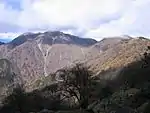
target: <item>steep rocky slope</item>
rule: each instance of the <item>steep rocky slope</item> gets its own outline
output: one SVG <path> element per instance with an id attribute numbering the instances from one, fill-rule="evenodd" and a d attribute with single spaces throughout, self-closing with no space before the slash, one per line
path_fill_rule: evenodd
<path id="1" fill-rule="evenodd" d="M 60 90 L 56 91 L 55 84 L 60 83 L 61 82 L 53 82 L 58 76 L 59 78 L 59 73 L 48 75 L 63 67 L 70 66 L 76 62 L 82 62 L 89 66 L 91 71 L 95 72 L 92 77 L 96 77 L 92 79 L 94 83 L 91 90 L 91 96 L 92 98 L 89 103 L 88 110 L 89 112 L 96 113 L 101 112 L 106 113 L 114 111 L 115 112 L 122 113 L 122 111 L 129 112 L 140 113 L 136 111 L 145 111 L 145 109 L 149 108 L 150 98 L 149 96 L 150 92 L 150 78 L 148 73 L 150 72 L 150 58 L 148 54 L 148 61 L 147 68 L 142 68 L 143 62 L 146 60 L 141 59 L 142 55 L 150 44 L 150 40 L 142 37 L 136 38 L 132 38 L 127 36 L 126 38 L 119 37 L 113 38 L 106 38 L 97 43 L 95 40 L 90 39 L 80 39 L 82 40 L 86 40 L 82 42 L 78 37 L 66 34 L 59 32 L 46 32 L 37 34 L 37 36 L 29 38 L 27 36 L 23 42 L 17 41 L 16 40 L 4 45 L 0 45 L 0 52 L 1 58 L 6 58 L 10 60 L 2 59 L 0 61 L 0 82 L 2 94 L 0 100 L 6 93 L 6 89 L 9 89 L 9 86 L 12 86 L 18 82 L 15 81 L 21 81 L 21 78 L 29 84 L 29 81 L 33 82 L 27 86 L 29 93 L 23 93 L 22 97 L 25 102 L 21 102 L 23 108 L 28 106 L 30 112 L 30 109 L 43 110 L 43 108 L 52 109 L 51 106 L 57 107 L 54 109 L 58 109 L 58 101 L 57 104 L 50 103 L 52 98 L 50 95 L 51 92 L 54 97 L 58 94 Z M 27 35 L 34 35 L 31 33 L 28 34 L 24 34 L 18 37 L 20 38 Z M 20 93 L 17 94 L 19 95 L 15 95 L 17 99 L 19 96 L 19 101 L 20 103 Z M 17 107 L 21 104 L 16 103 Z M 23 104 L 27 102 L 31 104 Z M 33 89 L 37 89 L 36 90 L 32 92 Z M 15 104 L 9 103 L 13 106 Z M 45 106 L 40 108 L 39 106 Z"/>
<path id="2" fill-rule="evenodd" d="M 0 58 L 5 58 L 13 62 L 20 69 L 21 75 L 24 81 L 34 80 L 42 76 L 46 76 L 55 71 L 63 67 L 70 65 L 75 61 L 79 59 L 84 58 L 87 50 L 90 46 L 96 43 L 97 41 L 93 39 L 82 38 L 75 36 L 63 33 L 58 31 L 53 31 L 55 32 L 33 33 L 26 33 L 19 36 L 9 43 L 4 45 L 0 45 Z"/>
<path id="3" fill-rule="evenodd" d="M 92 71 L 95 72 L 94 77 L 98 77 L 107 79 L 111 79 L 118 75 L 122 70 L 122 69 L 130 63 L 140 60 L 143 53 L 146 51 L 148 45 L 149 47 L 150 45 L 150 40 L 141 38 L 121 38 L 117 37 L 119 38 L 110 38 L 104 39 L 101 41 L 93 45 L 88 47 L 89 48 L 84 49 L 84 56 L 86 57 L 82 57 L 82 54 L 76 61 L 75 59 L 74 63 L 84 63 L 89 66 Z M 42 80 L 39 80 L 35 82 L 34 87 L 40 85 L 44 84 L 44 80 L 46 85 L 48 83 L 50 83 L 46 81 L 51 81 L 52 79 L 51 74 L 50 76 L 42 78 Z M 65 50 L 67 50 L 66 48 Z"/>
<path id="4" fill-rule="evenodd" d="M 40 78 L 42 78 L 49 75 L 49 74 L 54 72 L 61 68 L 68 66 L 70 66 L 75 63 L 80 62 L 87 63 L 96 74 L 98 74 L 103 71 L 110 69 L 110 68 L 119 69 L 124 66 L 138 59 L 140 54 L 144 52 L 145 51 L 145 47 L 148 46 L 150 41 L 144 38 L 142 38 L 134 39 L 128 36 L 105 38 L 99 42 L 93 39 L 83 38 L 82 38 L 68 34 L 65 34 L 61 32 L 57 31 L 52 31 L 54 32 L 34 33 L 26 33 L 19 36 L 9 43 L 0 46 L 0 58 L 5 58 L 11 61 L 15 65 L 19 68 L 20 74 L 23 80 L 28 82 L 32 81 L 33 82 Z"/>

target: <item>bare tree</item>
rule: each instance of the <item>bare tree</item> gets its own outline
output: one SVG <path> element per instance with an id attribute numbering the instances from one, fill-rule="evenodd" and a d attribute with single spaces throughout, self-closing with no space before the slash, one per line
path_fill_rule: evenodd
<path id="1" fill-rule="evenodd" d="M 62 73 L 60 75 L 62 79 L 62 89 L 64 92 L 63 94 L 66 96 L 70 95 L 68 96 L 70 97 L 75 97 L 77 100 L 81 108 L 86 108 L 88 105 L 90 93 L 91 87 L 91 78 L 92 72 L 88 70 L 89 69 L 82 64 L 75 64 L 77 65 L 70 69 L 63 69 L 58 71 Z"/>

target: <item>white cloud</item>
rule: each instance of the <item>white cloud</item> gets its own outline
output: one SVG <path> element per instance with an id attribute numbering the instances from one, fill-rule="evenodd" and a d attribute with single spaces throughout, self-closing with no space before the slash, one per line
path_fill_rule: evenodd
<path id="1" fill-rule="evenodd" d="M 11 8 L 8 4 L 4 4 L 4 2 L 0 2 L 0 12 L 3 16 L 0 19 L 0 23 L 4 22 L 8 24 L 13 24 L 20 27 L 24 29 L 24 30 L 21 29 L 17 32 L 21 32 L 33 30 L 60 30 L 77 35 L 88 37 L 93 37 L 99 39 L 100 37 L 107 36 L 121 35 L 125 34 L 130 35 L 140 35 L 149 36 L 150 34 L 149 28 L 150 24 L 149 19 L 150 21 L 150 17 L 149 10 L 150 0 L 21 0 L 21 6 L 20 6 L 22 10 L 16 10 Z"/>
<path id="2" fill-rule="evenodd" d="M 10 7 L 7 7 L 6 4 L 0 2 L 0 16 L 1 14 L 0 19 L 1 24 L 3 21 L 3 23 L 7 23 L 11 24 L 16 23 L 15 19 L 16 21 L 16 17 L 20 16 L 18 14 L 20 13 L 14 10 Z"/>
<path id="3" fill-rule="evenodd" d="M 38 0 L 40 1 L 35 1 L 29 5 L 24 5 L 24 10 L 20 12 L 20 15 L 18 19 L 18 24 L 24 27 L 30 28 L 45 27 L 49 26 L 48 27 L 52 28 L 55 26 L 65 27 L 66 26 L 79 27 L 85 29 L 90 28 L 88 27 L 95 27 L 95 22 L 100 22 L 107 19 L 107 20 L 115 17 L 121 13 L 123 9 L 124 4 L 125 4 L 124 0 L 78 0 L 63 0 L 63 3 L 62 0 Z M 26 3 L 22 2 L 25 4 L 28 4 Z"/>
<path id="4" fill-rule="evenodd" d="M 102 24 L 101 26 L 95 29 L 91 30 L 88 31 L 90 32 L 87 32 L 86 36 L 96 36 L 98 38 L 100 36 L 110 36 L 123 35 L 125 34 L 133 36 L 137 36 L 142 35 L 147 37 L 150 36 L 150 27 L 149 29 L 150 23 L 150 16 L 149 12 L 150 8 L 149 6 L 150 4 L 150 0 L 145 1 L 147 2 L 140 0 L 136 0 L 138 1 L 134 1 L 131 5 L 131 7 L 129 6 L 119 19 L 110 21 L 109 23 Z"/>

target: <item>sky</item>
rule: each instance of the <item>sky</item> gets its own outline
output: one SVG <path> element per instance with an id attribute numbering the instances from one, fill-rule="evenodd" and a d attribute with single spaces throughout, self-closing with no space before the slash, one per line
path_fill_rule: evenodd
<path id="1" fill-rule="evenodd" d="M 19 35 L 26 32 L 36 32 L 51 31 L 55 31 L 55 30 L 64 32 L 83 37 L 87 37 L 92 38 L 99 40 L 103 37 L 117 36 L 124 35 L 137 36 L 141 36 L 150 37 L 150 0 L 0 0 L 0 38 L 9 40 L 13 39 Z"/>

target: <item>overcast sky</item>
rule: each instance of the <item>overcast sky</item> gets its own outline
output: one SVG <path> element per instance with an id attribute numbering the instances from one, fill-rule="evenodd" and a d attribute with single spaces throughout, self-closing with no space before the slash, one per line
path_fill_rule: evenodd
<path id="1" fill-rule="evenodd" d="M 99 40 L 101 37 L 112 36 L 124 35 L 137 36 L 146 36 L 146 37 L 150 36 L 150 0 L 0 0 L 0 38 L 14 38 L 22 33 L 31 31 L 32 32 L 58 30 L 80 36 L 85 37 L 91 37 Z"/>

